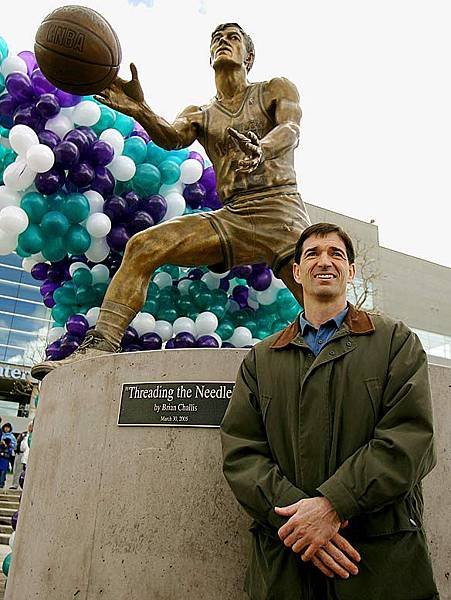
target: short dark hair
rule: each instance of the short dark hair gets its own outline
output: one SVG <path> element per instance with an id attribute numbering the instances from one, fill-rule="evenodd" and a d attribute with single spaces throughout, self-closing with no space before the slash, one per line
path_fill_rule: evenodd
<path id="1" fill-rule="evenodd" d="M 5 423 L 4 424 L 1 429 L 4 430 L 4 428 L 9 427 L 9 428 L 11 432 L 13 428 L 12 427 L 11 423 L 7 422 Z"/>
<path id="2" fill-rule="evenodd" d="M 350 264 L 355 263 L 355 253 L 353 243 L 350 237 L 342 228 L 335 224 L 322 222 L 314 224 L 305 229 L 301 235 L 296 245 L 294 255 L 294 262 L 299 264 L 301 259 L 303 244 L 311 236 L 325 237 L 330 233 L 336 233 L 341 239 L 345 245 L 347 257 Z"/>
<path id="3" fill-rule="evenodd" d="M 229 27 L 236 27 L 242 34 L 244 38 L 247 54 L 250 60 L 246 62 L 246 69 L 248 73 L 253 65 L 255 57 L 255 50 L 253 42 L 249 34 L 246 33 L 241 26 L 237 23 L 224 23 L 217 26 L 212 33 L 211 38 L 217 33 Z"/>

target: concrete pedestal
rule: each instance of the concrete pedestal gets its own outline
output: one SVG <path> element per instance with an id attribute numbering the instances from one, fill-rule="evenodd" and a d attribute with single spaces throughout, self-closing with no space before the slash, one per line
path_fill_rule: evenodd
<path id="1" fill-rule="evenodd" d="M 240 510 L 222 475 L 219 429 L 167 427 L 117 427 L 122 382 L 159 381 L 233 381 L 246 350 L 216 350 L 200 349 L 147 352 L 114 355 L 80 362 L 52 373 L 44 381 L 20 513 L 20 518 L 6 594 L 6 600 L 126 600 L 199 600 L 244 599 L 243 584 L 247 550 L 246 545 L 248 521 Z"/>

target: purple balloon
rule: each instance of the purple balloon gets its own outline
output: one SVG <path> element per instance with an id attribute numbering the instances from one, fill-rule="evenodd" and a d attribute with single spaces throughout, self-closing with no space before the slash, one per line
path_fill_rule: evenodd
<path id="1" fill-rule="evenodd" d="M 206 199 L 204 203 L 204 206 L 213 209 L 211 210 L 216 210 L 222 208 L 223 205 L 216 191 L 208 191 Z"/>
<path id="2" fill-rule="evenodd" d="M 112 276 L 116 273 L 120 266 L 122 261 L 122 255 L 119 253 L 113 251 L 112 250 L 103 262 L 109 269 L 110 271 L 110 276 Z"/>
<path id="3" fill-rule="evenodd" d="M 11 526 L 15 532 L 16 529 L 19 515 L 19 511 L 16 511 L 11 517 Z"/>
<path id="4" fill-rule="evenodd" d="M 216 178 L 214 170 L 212 166 L 205 168 L 199 181 L 205 188 L 207 192 L 212 191 L 216 189 Z"/>
<path id="5" fill-rule="evenodd" d="M 75 336 L 69 333 L 64 334 L 61 339 L 60 351 L 64 356 L 68 356 L 74 352 L 78 348 L 80 344 L 80 339 Z"/>
<path id="6" fill-rule="evenodd" d="M 56 305 L 56 303 L 53 297 L 53 294 L 51 293 L 47 294 L 43 297 L 43 302 L 46 307 L 51 309 L 52 308 Z"/>
<path id="7" fill-rule="evenodd" d="M 89 144 L 93 144 L 98 139 L 96 134 L 92 128 L 87 126 L 78 126 L 76 131 L 82 132 L 87 138 L 89 142 Z"/>
<path id="8" fill-rule="evenodd" d="M 107 243 L 113 250 L 120 251 L 124 250 L 127 243 L 130 237 L 124 225 L 115 225 L 111 230 L 107 236 Z"/>
<path id="9" fill-rule="evenodd" d="M 30 79 L 27 74 L 20 72 L 11 72 L 6 78 L 5 86 L 9 94 L 19 102 L 28 102 L 33 99 L 34 95 L 33 87 Z"/>
<path id="10" fill-rule="evenodd" d="M 166 342 L 165 349 L 174 349 L 175 347 L 175 338 L 171 338 Z"/>
<path id="11" fill-rule="evenodd" d="M 94 181 L 95 175 L 95 171 L 93 167 L 88 163 L 83 161 L 75 165 L 69 170 L 68 177 L 69 181 L 75 185 L 80 189 L 86 189 Z"/>
<path id="12" fill-rule="evenodd" d="M 76 129 L 68 132 L 64 137 L 64 141 L 70 141 L 74 143 L 78 147 L 80 154 L 80 156 L 87 155 L 89 149 L 90 143 L 88 137 L 81 130 Z"/>
<path id="13" fill-rule="evenodd" d="M 48 279 L 40 286 L 40 292 L 42 296 L 53 293 L 56 289 L 60 287 L 59 283 Z"/>
<path id="14" fill-rule="evenodd" d="M 49 264 L 45 263 L 37 263 L 32 267 L 31 272 L 31 274 L 34 279 L 39 280 L 44 280 L 47 278 L 47 274 L 49 269 Z"/>
<path id="15" fill-rule="evenodd" d="M 175 336 L 174 341 L 174 348 L 186 348 L 195 347 L 196 341 L 194 337 L 191 333 L 187 332 L 180 332 Z"/>
<path id="16" fill-rule="evenodd" d="M 55 95 L 51 93 L 42 94 L 36 104 L 36 108 L 39 113 L 43 118 L 48 119 L 53 117 L 57 115 L 60 111 L 60 106 L 57 99 Z"/>
<path id="17" fill-rule="evenodd" d="M 228 342 L 222 342 L 221 348 L 235 348 L 235 347 L 232 343 Z"/>
<path id="18" fill-rule="evenodd" d="M 253 273 L 258 273 L 268 269 L 268 265 L 265 263 L 257 263 L 252 265 L 252 269 Z"/>
<path id="19" fill-rule="evenodd" d="M 57 97 L 61 107 L 70 107 L 74 106 L 79 103 L 82 99 L 82 97 L 77 95 L 72 94 L 58 89 L 56 92 Z"/>
<path id="20" fill-rule="evenodd" d="M 141 345 L 144 350 L 156 350 L 161 349 L 162 345 L 162 339 L 157 333 L 153 332 L 144 333 L 140 338 Z"/>
<path id="21" fill-rule="evenodd" d="M 52 93 L 56 91 L 56 87 L 48 81 L 42 73 L 40 69 L 35 69 L 31 75 L 30 79 L 34 90 L 37 95 L 48 93 Z"/>
<path id="22" fill-rule="evenodd" d="M 144 198 L 141 202 L 141 208 L 150 214 L 155 224 L 160 222 L 166 214 L 167 210 L 167 204 L 166 200 L 163 196 L 159 195 L 154 195 Z"/>
<path id="23" fill-rule="evenodd" d="M 123 348 L 123 352 L 129 352 L 142 351 L 142 347 L 138 344 L 131 344 Z"/>
<path id="24" fill-rule="evenodd" d="M 153 226 L 154 222 L 151 216 L 147 212 L 143 211 L 137 211 L 128 223 L 127 228 L 128 232 L 132 235 Z"/>
<path id="25" fill-rule="evenodd" d="M 238 266 L 237 266 L 232 269 L 233 277 L 236 277 L 242 279 L 247 279 L 252 273 L 252 265 L 240 265 Z"/>
<path id="26" fill-rule="evenodd" d="M 259 272 L 253 272 L 251 276 L 248 279 L 248 284 L 252 286 L 255 290 L 260 291 L 266 290 L 270 286 L 272 279 L 271 271 L 267 268 Z"/>
<path id="27" fill-rule="evenodd" d="M 37 62 L 34 53 L 30 51 L 24 50 L 26 51 L 22 51 L 17 55 L 26 63 L 28 75 L 32 76 L 31 75 L 37 66 Z"/>
<path id="28" fill-rule="evenodd" d="M 113 160 L 114 156 L 114 151 L 113 147 L 109 143 L 102 140 L 97 140 L 90 146 L 89 157 L 93 165 L 105 166 Z"/>
<path id="29" fill-rule="evenodd" d="M 80 153 L 77 145 L 73 142 L 66 140 L 61 142 L 54 148 L 55 160 L 56 164 L 57 164 L 66 169 L 67 169 L 75 165 L 78 161 L 80 157 Z"/>
<path id="30" fill-rule="evenodd" d="M 204 336 L 200 336 L 197 340 L 197 347 L 202 348 L 202 347 L 209 348 L 219 348 L 219 344 L 217 340 L 217 339 L 212 336 L 208 335 L 202 335 Z"/>
<path id="31" fill-rule="evenodd" d="M 200 280 L 204 273 L 201 269 L 196 268 L 192 268 L 194 269 L 191 269 L 187 277 L 191 280 Z"/>
<path id="32" fill-rule="evenodd" d="M 127 217 L 133 216 L 136 211 L 140 209 L 141 201 L 139 196 L 136 192 L 132 191 L 127 192 L 122 194 L 122 197 L 126 200 L 127 204 Z"/>
<path id="33" fill-rule="evenodd" d="M 239 285 L 233 289 L 232 295 L 233 299 L 237 301 L 239 303 L 247 303 L 248 298 L 249 294 L 249 289 L 247 286 Z"/>
<path id="34" fill-rule="evenodd" d="M 202 164 L 203 168 L 205 163 L 203 156 L 199 153 L 195 151 L 190 151 L 188 158 L 197 160 Z"/>
<path id="35" fill-rule="evenodd" d="M 229 290 L 230 284 L 229 280 L 226 278 L 222 278 L 220 281 L 219 289 L 220 289 L 227 292 Z"/>
<path id="36" fill-rule="evenodd" d="M 69 334 L 83 338 L 89 328 L 89 324 L 86 318 L 82 315 L 77 314 L 69 317 L 66 323 L 66 328 Z"/>
<path id="37" fill-rule="evenodd" d="M 120 196 L 115 195 L 105 201 L 103 208 L 103 212 L 108 216 L 113 224 L 119 223 L 125 219 L 128 212 L 127 201 Z"/>
<path id="38" fill-rule="evenodd" d="M 183 195 L 187 204 L 193 209 L 197 209 L 201 207 L 206 197 L 206 192 L 205 187 L 199 183 L 195 183 L 186 185 L 183 191 Z"/>
<path id="39" fill-rule="evenodd" d="M 2 94 L 0 97 L 0 115 L 11 117 L 14 113 L 18 105 L 17 100 L 13 98 L 10 94 Z"/>
<path id="40" fill-rule="evenodd" d="M 131 135 L 132 136 L 136 135 L 142 138 L 147 143 L 151 140 L 149 135 L 141 125 L 140 123 L 136 122 L 135 121 L 135 125 L 133 131 Z"/>
<path id="41" fill-rule="evenodd" d="M 57 134 L 49 130 L 44 129 L 38 133 L 38 138 L 41 144 L 43 144 L 49 147 L 53 150 L 61 141 Z"/>
<path id="42" fill-rule="evenodd" d="M 43 127 L 44 122 L 40 115 L 35 107 L 34 103 L 28 104 L 25 103 L 18 106 L 14 112 L 13 119 L 15 125 L 19 124 L 23 124 L 29 126 L 35 130 L 40 131 Z"/>
<path id="43" fill-rule="evenodd" d="M 125 331 L 122 338 L 121 342 L 121 346 L 124 347 L 134 344 L 138 344 L 139 342 L 139 336 L 137 332 L 133 327 L 129 326 L 128 326 Z"/>
<path id="44" fill-rule="evenodd" d="M 113 176 L 109 170 L 105 167 L 97 166 L 95 169 L 95 176 L 94 180 L 91 185 L 91 189 L 98 192 L 105 198 L 113 193 L 115 185 L 115 180 Z"/>
<path id="45" fill-rule="evenodd" d="M 47 359 L 52 360 L 59 360 L 61 357 L 60 347 L 61 345 L 61 340 L 56 340 L 56 341 L 48 345 L 46 349 L 46 355 Z"/>
<path id="46" fill-rule="evenodd" d="M 55 193 L 61 189 L 65 182 L 65 176 L 64 171 L 57 167 L 51 167 L 53 168 L 44 173 L 38 173 L 35 179 L 35 186 L 39 192 L 45 195 L 50 195 Z"/>

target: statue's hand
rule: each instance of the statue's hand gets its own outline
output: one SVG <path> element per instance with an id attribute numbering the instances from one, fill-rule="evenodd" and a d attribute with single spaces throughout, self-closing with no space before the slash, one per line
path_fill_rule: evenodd
<path id="1" fill-rule="evenodd" d="M 256 169 L 263 161 L 263 154 L 260 141 L 256 134 L 250 131 L 245 135 L 229 127 L 228 132 L 239 149 L 245 154 L 245 158 L 239 161 L 238 164 L 237 172 L 246 173 L 250 173 Z"/>
<path id="2" fill-rule="evenodd" d="M 136 116 L 144 101 L 144 95 L 138 77 L 136 66 L 131 62 L 130 67 L 132 77 L 131 81 L 127 81 L 117 76 L 109 86 L 94 97 L 99 101 L 111 108 L 134 117 Z"/>

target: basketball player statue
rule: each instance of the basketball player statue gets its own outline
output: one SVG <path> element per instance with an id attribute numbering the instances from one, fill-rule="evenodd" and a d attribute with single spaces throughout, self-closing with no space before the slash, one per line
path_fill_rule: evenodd
<path id="1" fill-rule="evenodd" d="M 32 373 L 38 380 L 60 365 L 97 355 L 118 351 L 124 331 L 144 303 L 150 278 L 155 269 L 166 263 L 187 266 L 208 265 L 212 271 L 223 272 L 237 265 L 266 262 L 294 294 L 299 296 L 293 278 L 291 261 L 296 243 L 302 231 L 310 224 L 303 201 L 297 191 L 294 164 L 294 151 L 298 144 L 301 113 L 297 88 L 285 78 L 275 78 L 266 82 L 249 83 L 247 77 L 254 60 L 254 46 L 250 37 L 237 23 L 225 23 L 213 30 L 210 47 L 210 60 L 215 73 L 216 95 L 211 102 L 203 106 L 190 106 L 181 112 L 172 125 L 156 114 L 146 104 L 135 66 L 131 65 L 132 80 L 127 82 L 118 77 L 98 98 L 106 105 L 135 118 L 146 130 L 156 144 L 168 150 L 184 148 L 199 140 L 211 160 L 216 173 L 218 193 L 224 206 L 216 211 L 181 216 L 138 233 L 131 238 L 127 244 L 121 266 L 112 280 L 106 293 L 95 329 L 89 332 L 77 351 L 68 358 L 58 361 L 47 361 L 33 367 Z"/>

